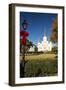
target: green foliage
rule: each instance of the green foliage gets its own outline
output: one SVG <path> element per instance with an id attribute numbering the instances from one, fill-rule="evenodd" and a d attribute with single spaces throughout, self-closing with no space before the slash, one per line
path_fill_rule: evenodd
<path id="1" fill-rule="evenodd" d="M 25 45 L 26 52 L 29 50 L 30 46 L 33 46 L 33 43 L 29 40 L 27 38 L 26 43 L 26 47 Z M 20 50 L 22 53 L 23 48 L 22 45 L 20 49 L 22 50 Z M 22 42 L 22 39 L 20 39 L 20 46 Z"/>
<path id="2" fill-rule="evenodd" d="M 58 47 L 54 47 L 53 49 L 52 47 L 52 51 L 55 53 L 58 53 Z"/>

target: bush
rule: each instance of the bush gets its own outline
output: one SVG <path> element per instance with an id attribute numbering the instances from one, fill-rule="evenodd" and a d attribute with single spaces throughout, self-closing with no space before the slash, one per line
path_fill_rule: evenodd
<path id="1" fill-rule="evenodd" d="M 57 65 L 57 60 L 48 60 L 42 61 L 44 60 L 40 61 L 42 60 L 34 60 L 36 61 L 30 60 L 32 61 L 28 61 L 25 65 L 24 72 L 24 77 L 35 77 L 48 76 L 52 76 L 57 74 L 57 68 L 58 70 Z"/>

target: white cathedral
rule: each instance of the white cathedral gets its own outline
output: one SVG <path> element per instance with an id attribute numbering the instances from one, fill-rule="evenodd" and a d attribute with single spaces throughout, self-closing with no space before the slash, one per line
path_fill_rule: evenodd
<path id="1" fill-rule="evenodd" d="M 50 43 L 47 39 L 47 38 L 46 34 L 44 34 L 43 41 L 42 42 L 38 41 L 37 48 L 38 48 L 38 52 L 42 51 L 43 52 L 51 51 L 52 49 L 52 42 L 50 40 Z"/>

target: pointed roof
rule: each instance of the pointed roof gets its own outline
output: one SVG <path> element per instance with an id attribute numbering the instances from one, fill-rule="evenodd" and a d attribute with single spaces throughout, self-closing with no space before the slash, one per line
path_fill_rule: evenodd
<path id="1" fill-rule="evenodd" d="M 44 36 L 46 36 L 46 28 L 44 26 Z"/>
<path id="2" fill-rule="evenodd" d="M 46 36 L 46 33 L 44 31 L 44 36 Z"/>

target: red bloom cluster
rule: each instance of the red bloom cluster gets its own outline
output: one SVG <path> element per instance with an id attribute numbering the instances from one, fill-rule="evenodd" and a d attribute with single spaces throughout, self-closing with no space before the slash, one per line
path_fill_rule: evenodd
<path id="1" fill-rule="evenodd" d="M 20 35 L 22 38 L 22 45 L 26 45 L 26 39 L 29 34 L 29 33 L 25 31 L 21 31 L 20 34 Z"/>

